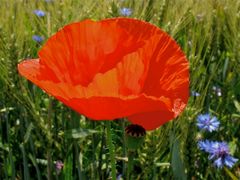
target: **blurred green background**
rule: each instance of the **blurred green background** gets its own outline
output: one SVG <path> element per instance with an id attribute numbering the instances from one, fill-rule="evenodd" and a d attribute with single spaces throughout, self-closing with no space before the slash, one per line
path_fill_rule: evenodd
<path id="1" fill-rule="evenodd" d="M 89 18 L 95 20 L 121 16 L 127 16 L 147 21 L 158 26 L 172 36 L 182 48 L 190 62 L 191 84 L 190 90 L 192 93 L 187 108 L 177 119 L 166 124 L 154 131 L 148 132 L 143 145 L 136 151 L 131 179 L 224 179 L 240 179 L 240 165 L 238 161 L 232 169 L 225 168 L 219 169 L 213 166 L 207 155 L 198 149 L 197 144 L 199 139 L 223 140 L 229 143 L 231 154 L 240 159 L 240 54 L 240 0 L 234 0 L 0 0 L 0 179 L 111 179 L 111 169 L 109 153 L 106 143 L 106 128 L 104 122 L 96 122 L 88 120 L 49 96 L 40 89 L 20 76 L 17 71 L 17 65 L 22 59 L 37 58 L 37 52 L 48 38 L 62 27 L 67 24 Z M 120 119 L 111 123 L 118 179 L 125 179 L 127 162 L 124 132 L 125 121 Z M 196 125 L 196 115 L 209 112 L 218 118 L 221 124 L 219 130 L 213 133 L 200 132 Z M 122 14 L 122 8 L 129 8 L 130 14 Z M 43 10 L 44 16 L 36 15 L 35 10 Z"/>

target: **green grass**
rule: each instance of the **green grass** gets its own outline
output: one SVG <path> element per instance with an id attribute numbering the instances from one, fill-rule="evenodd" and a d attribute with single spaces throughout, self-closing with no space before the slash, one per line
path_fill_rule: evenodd
<path id="1" fill-rule="evenodd" d="M 128 7 L 132 9 L 133 13 L 131 17 L 148 21 L 158 26 L 173 36 L 186 54 L 190 62 L 191 82 L 191 89 L 200 93 L 200 97 L 191 97 L 186 109 L 177 120 L 171 121 L 155 131 L 148 132 L 144 144 L 135 155 L 132 179 L 232 179 L 240 177 L 239 162 L 231 169 L 227 170 L 214 168 L 204 153 L 198 150 L 196 142 L 200 137 L 216 140 L 225 140 L 231 144 L 231 150 L 234 156 L 240 158 L 240 54 L 240 0 L 234 0 L 98 0 L 54 0 L 48 3 L 43 0 L 0 0 L 0 179 L 108 179 L 111 173 L 110 156 L 107 148 L 105 123 L 91 121 L 81 116 L 47 95 L 40 89 L 20 76 L 17 71 L 17 65 L 23 58 L 37 58 L 37 52 L 42 44 L 38 44 L 31 39 L 34 34 L 44 36 L 45 40 L 66 24 L 89 18 L 96 20 L 119 16 L 119 8 Z M 115 149 L 116 164 L 118 173 L 126 175 L 126 152 L 123 128 L 126 123 L 122 119 L 111 123 L 112 127 L 111 131 Z M 196 115 L 206 112 L 210 112 L 219 118 L 221 123 L 220 129 L 214 133 L 200 133 L 196 127 Z M 56 160 L 60 160 L 65 164 L 63 169 L 59 174 L 55 169 Z M 32 13 L 36 9 L 41 9 L 47 13 L 45 17 L 39 18 Z M 222 89 L 222 96 L 218 97 L 212 90 L 213 85 Z"/>

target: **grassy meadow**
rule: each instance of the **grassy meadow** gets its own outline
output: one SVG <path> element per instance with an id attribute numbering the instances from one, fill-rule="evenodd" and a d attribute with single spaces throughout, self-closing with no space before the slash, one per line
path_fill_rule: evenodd
<path id="1" fill-rule="evenodd" d="M 0 179 L 68 179 L 94 180 L 101 179 L 116 179 L 116 177 L 112 177 L 112 163 L 108 144 L 107 133 L 108 129 L 105 121 L 91 121 L 86 117 L 82 116 L 48 95 L 39 88 L 19 75 L 17 65 L 21 60 L 38 57 L 37 52 L 48 38 L 65 25 L 85 19 L 101 20 L 107 18 L 122 16 L 121 8 L 130 8 L 131 12 L 128 16 L 150 22 L 170 34 L 179 44 L 190 62 L 190 95 L 187 107 L 181 115 L 174 120 L 167 123 L 156 130 L 147 132 L 144 142 L 140 148 L 134 153 L 133 164 L 129 173 L 129 154 L 124 133 L 124 129 L 128 122 L 122 118 L 111 122 L 111 130 L 117 179 L 145 180 L 176 179 L 203 179 L 236 180 L 240 178 L 240 162 L 238 161 L 230 168 L 226 166 L 218 169 L 209 158 L 207 153 L 199 149 L 198 144 L 199 140 L 206 139 L 217 141 L 224 141 L 228 143 L 231 155 L 240 160 L 240 18 L 240 0 L 235 0 L 0 0 Z M 197 115 L 209 113 L 219 119 L 220 125 L 217 131 L 211 132 L 200 130 L 197 126 Z M 42 16 L 36 15 L 35 10 L 41 10 L 46 14 Z M 35 35 L 42 38 L 36 41 Z"/>

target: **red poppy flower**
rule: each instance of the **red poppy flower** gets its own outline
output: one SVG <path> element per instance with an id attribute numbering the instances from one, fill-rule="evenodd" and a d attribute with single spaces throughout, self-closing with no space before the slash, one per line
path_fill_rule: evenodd
<path id="1" fill-rule="evenodd" d="M 20 63 L 18 67 L 20 74 L 68 106 L 80 113 L 95 120 L 112 120 L 117 118 L 126 117 L 133 123 L 143 126 L 147 130 L 151 130 L 174 118 L 183 110 L 187 103 L 189 92 L 189 71 L 188 62 L 184 54 L 174 40 L 159 28 L 146 22 L 134 19 L 126 18 L 114 18 L 96 22 L 91 20 L 86 20 L 66 26 L 50 38 L 38 53 L 39 59 L 27 60 Z"/>

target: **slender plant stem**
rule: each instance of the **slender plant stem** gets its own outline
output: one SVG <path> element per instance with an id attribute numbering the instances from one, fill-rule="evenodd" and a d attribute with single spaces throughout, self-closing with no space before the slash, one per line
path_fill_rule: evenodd
<path id="1" fill-rule="evenodd" d="M 127 174 L 127 180 L 131 180 L 131 175 L 133 168 L 134 153 L 133 151 L 128 151 L 128 159 Z"/>
<path id="2" fill-rule="evenodd" d="M 92 179 L 98 179 L 96 178 L 97 174 L 96 172 L 95 172 L 97 168 L 96 167 L 96 160 L 95 155 L 96 149 L 95 144 L 96 140 L 95 142 L 96 137 L 95 139 L 95 135 L 93 132 L 92 137 L 92 152 L 93 150 L 92 157 L 92 170 L 93 168 L 92 175 Z M 91 122 L 92 128 L 93 129 L 95 129 L 95 121 L 93 121 Z"/>
<path id="3" fill-rule="evenodd" d="M 109 121 L 106 122 L 107 128 L 107 142 L 109 150 L 111 162 L 111 172 L 112 180 L 116 180 L 116 169 L 115 158 L 115 154 L 114 147 L 112 141 L 111 126 L 111 122 Z"/>
<path id="4" fill-rule="evenodd" d="M 123 152 L 123 157 L 125 158 L 127 155 L 126 143 L 125 128 L 125 121 L 123 118 L 121 122 L 122 126 L 122 134 L 123 146 L 122 144 Z M 126 173 L 126 163 L 124 160 L 123 163 L 122 175 L 125 177 Z"/>
<path id="5" fill-rule="evenodd" d="M 51 153 L 52 139 L 51 134 L 50 132 L 52 131 L 49 131 L 49 135 L 48 133 L 50 140 L 50 141 L 48 145 L 47 156 L 47 174 L 48 180 L 50 180 L 53 178 L 51 177 L 52 171 L 52 164 Z M 47 117 L 48 123 L 47 121 L 48 125 L 49 130 L 51 130 L 52 122 L 51 123 L 52 113 L 52 98 L 49 99 L 48 115 L 48 119 Z"/>
<path id="6" fill-rule="evenodd" d="M 104 132 L 102 132 L 101 143 L 100 151 L 99 156 L 99 162 L 98 169 L 99 179 L 103 179 L 102 176 L 102 167 L 103 155 L 104 151 L 103 148 L 105 145 L 106 144 L 104 136 Z"/>
<path id="7" fill-rule="evenodd" d="M 27 160 L 26 155 L 25 149 L 23 144 L 21 144 L 20 147 L 22 152 L 23 158 L 23 162 L 24 174 L 24 178 L 25 180 L 29 180 L 30 178 L 29 173 Z"/>
<path id="8" fill-rule="evenodd" d="M 79 155 L 80 155 L 79 150 L 79 148 L 76 141 L 74 141 L 74 150 L 76 159 L 77 167 L 77 171 L 79 179 L 82 179 L 82 176 L 81 167 Z"/>
<path id="9" fill-rule="evenodd" d="M 49 180 L 53 179 L 51 177 L 52 170 L 51 169 L 51 157 L 50 150 L 48 150 L 47 153 L 47 172 L 48 176 L 47 174 L 48 180 Z"/>

